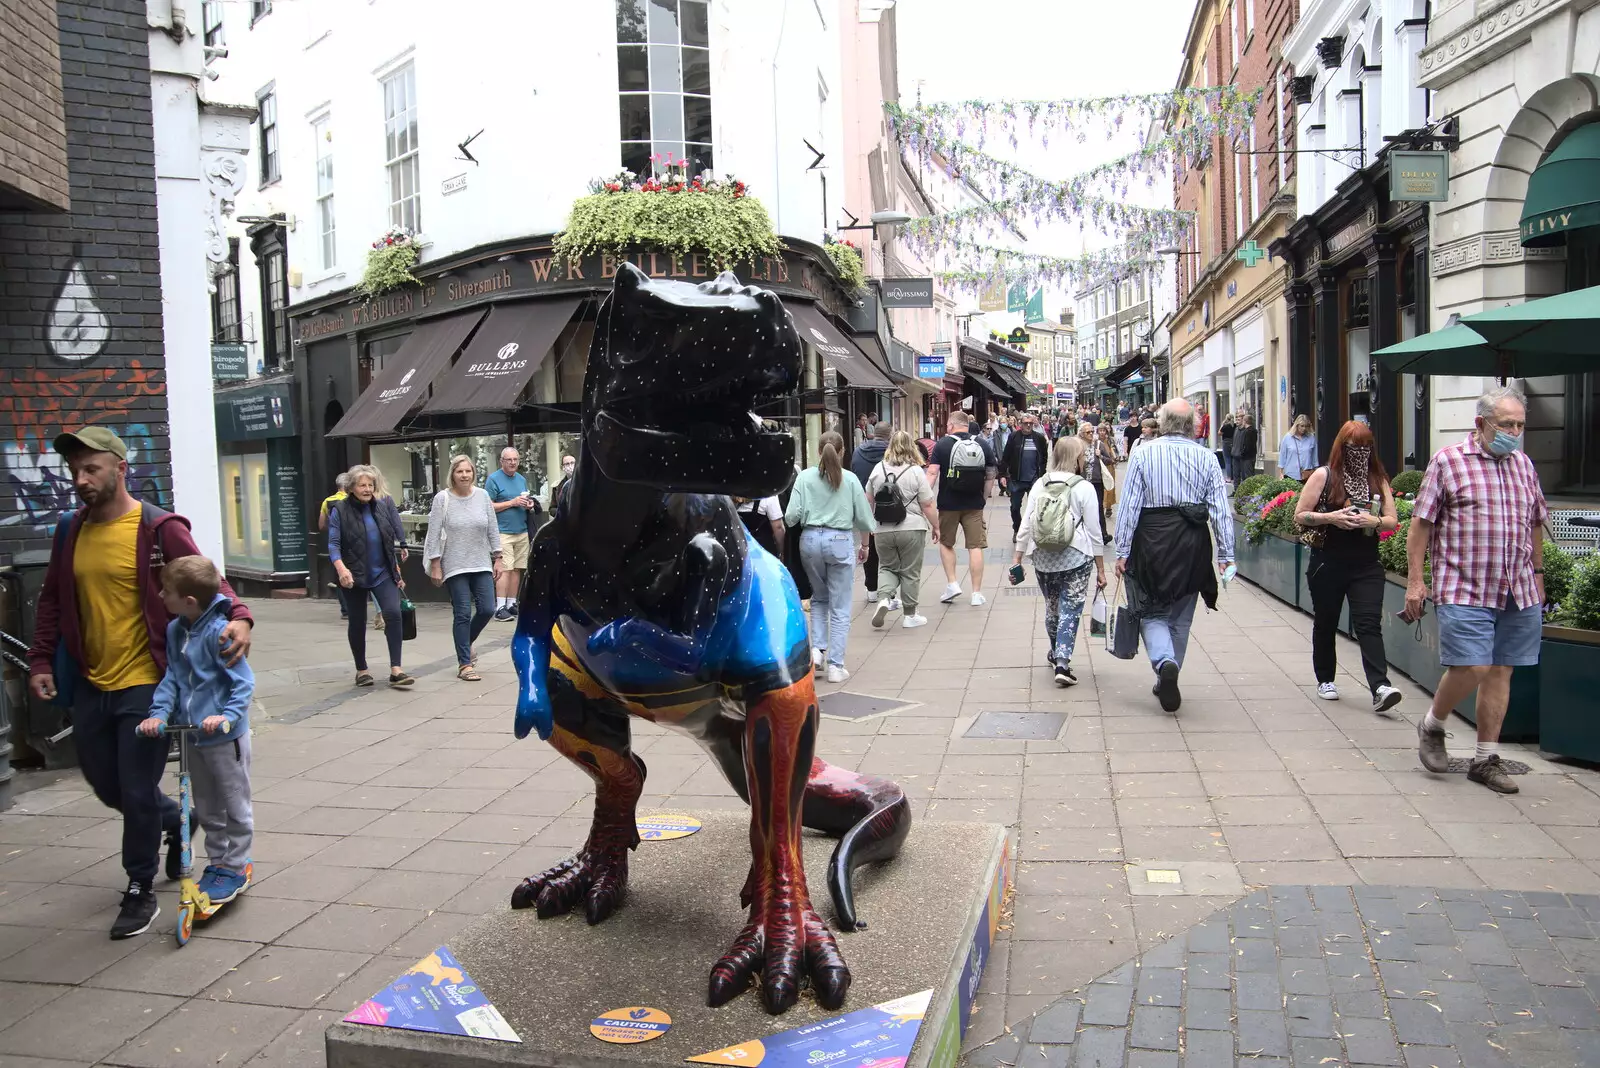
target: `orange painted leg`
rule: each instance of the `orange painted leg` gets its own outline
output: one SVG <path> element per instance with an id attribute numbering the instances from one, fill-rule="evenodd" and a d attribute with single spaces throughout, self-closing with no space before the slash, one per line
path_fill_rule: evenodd
<path id="1" fill-rule="evenodd" d="M 512 894 L 512 908 L 536 907 L 540 919 L 568 913 L 580 901 L 586 901 L 586 922 L 596 925 L 614 912 L 625 896 L 628 873 L 628 851 L 639 845 L 635 808 L 644 784 L 645 764 L 629 752 L 609 748 L 584 739 L 558 724 L 549 740 L 564 755 L 584 769 L 596 782 L 595 810 L 589 838 L 580 852 L 537 876 L 525 879 Z"/>
<path id="2" fill-rule="evenodd" d="M 770 1014 L 783 1013 L 797 1001 L 803 976 L 809 978 L 819 1003 L 828 1010 L 842 1006 L 851 978 L 833 937 L 811 906 L 801 858 L 801 810 L 807 777 L 812 768 L 818 717 L 812 674 L 808 671 L 801 680 L 784 689 L 772 691 L 748 703 L 744 740 L 744 758 L 752 812 L 752 869 L 743 894 L 750 911 L 748 923 L 727 953 L 711 970 L 708 1005 L 723 1005 L 746 988 L 760 971 L 763 1005 Z"/>

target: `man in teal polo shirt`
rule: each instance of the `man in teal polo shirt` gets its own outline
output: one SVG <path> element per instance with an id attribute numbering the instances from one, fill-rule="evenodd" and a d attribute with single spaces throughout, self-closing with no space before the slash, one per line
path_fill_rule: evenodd
<path id="1" fill-rule="evenodd" d="M 527 565 L 529 545 L 529 514 L 539 512 L 539 503 L 530 495 L 528 481 L 518 470 L 520 456 L 516 448 L 508 447 L 501 452 L 499 469 L 489 474 L 485 481 L 485 489 L 493 504 L 499 529 L 504 570 L 497 584 L 497 608 L 494 619 L 504 622 L 514 619 L 517 611 L 517 597 L 523 572 Z"/>

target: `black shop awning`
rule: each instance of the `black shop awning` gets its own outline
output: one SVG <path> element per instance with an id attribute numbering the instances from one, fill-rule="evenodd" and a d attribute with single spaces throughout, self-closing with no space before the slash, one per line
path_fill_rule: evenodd
<path id="1" fill-rule="evenodd" d="M 425 412 L 508 411 L 516 406 L 519 395 L 537 371 L 584 297 L 573 297 L 554 300 L 495 305 L 457 362 L 440 376 L 432 396 L 424 408 Z"/>
<path id="2" fill-rule="evenodd" d="M 1115 368 L 1108 371 L 1105 376 L 1105 383 L 1110 386 L 1117 387 L 1121 386 L 1148 363 L 1148 357 L 1141 353 L 1133 356 Z"/>
<path id="3" fill-rule="evenodd" d="M 965 372 L 967 381 L 988 393 L 996 399 L 1005 400 L 1009 398 L 1010 391 L 1002 387 L 986 374 L 971 370 Z"/>
<path id="4" fill-rule="evenodd" d="M 423 398 L 428 387 L 446 366 L 484 316 L 486 310 L 479 308 L 420 323 L 374 377 L 369 385 L 328 435 L 369 437 L 390 434 L 400 422 Z"/>
<path id="5" fill-rule="evenodd" d="M 786 305 L 793 317 L 801 339 L 819 350 L 825 362 L 836 369 L 854 387 L 870 389 L 894 388 L 886 369 L 878 367 L 864 351 L 853 344 L 813 305 L 797 302 Z"/>
<path id="6" fill-rule="evenodd" d="M 991 363 L 989 373 L 991 377 L 1005 388 L 1009 394 L 1017 398 L 1020 403 L 1037 390 L 1021 372 L 1003 364 Z"/>

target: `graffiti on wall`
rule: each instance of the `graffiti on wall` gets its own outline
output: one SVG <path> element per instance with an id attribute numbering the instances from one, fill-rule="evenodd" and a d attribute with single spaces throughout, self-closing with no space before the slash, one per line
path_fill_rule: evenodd
<path id="1" fill-rule="evenodd" d="M 0 493 L 14 500 L 14 511 L 0 518 L 0 526 L 48 530 L 78 505 L 71 474 L 64 459 L 51 448 L 55 431 L 43 437 L 28 433 L 0 443 Z M 161 485 L 162 468 L 149 460 L 156 452 L 156 435 L 148 423 L 131 423 L 112 426 L 128 445 L 128 487 L 135 498 L 170 508 L 169 495 Z"/>
<path id="2" fill-rule="evenodd" d="M 103 352 L 110 335 L 109 319 L 97 302 L 82 262 L 75 259 L 69 266 L 46 323 L 46 341 L 53 356 L 65 363 L 81 363 L 95 359 Z"/>

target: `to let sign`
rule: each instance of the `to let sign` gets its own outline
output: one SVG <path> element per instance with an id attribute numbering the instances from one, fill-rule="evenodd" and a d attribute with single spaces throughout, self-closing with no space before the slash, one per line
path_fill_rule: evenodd
<path id="1" fill-rule="evenodd" d="M 1391 151 L 1390 156 L 1390 196 L 1392 200 L 1441 202 L 1448 200 L 1449 172 L 1447 151 Z"/>
<path id="2" fill-rule="evenodd" d="M 933 308 L 933 278 L 895 278 L 882 280 L 883 306 L 887 308 Z"/>
<path id="3" fill-rule="evenodd" d="M 943 379 L 945 372 L 945 357 L 938 355 L 918 355 L 917 362 L 917 378 L 922 379 Z"/>

